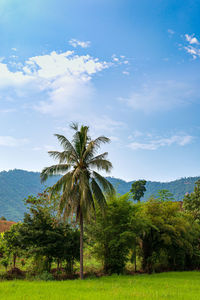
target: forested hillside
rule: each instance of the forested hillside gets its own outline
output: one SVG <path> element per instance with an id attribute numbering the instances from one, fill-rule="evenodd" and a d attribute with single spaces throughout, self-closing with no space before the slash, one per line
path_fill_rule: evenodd
<path id="1" fill-rule="evenodd" d="M 186 192 L 190 193 L 193 191 L 195 183 L 200 177 L 196 176 L 198 177 L 190 177 L 178 179 L 174 181 L 168 182 L 161 182 L 147 181 L 146 186 L 147 191 L 146 191 L 144 196 L 141 200 L 147 200 L 150 196 L 155 195 L 155 197 L 158 191 L 158 190 L 165 189 L 169 190 L 174 196 L 175 201 L 181 201 L 184 196 Z M 123 194 L 130 190 L 133 181 L 129 182 L 124 181 L 120 179 L 109 177 L 108 179 L 114 186 L 117 189 L 118 193 Z"/>
<path id="2" fill-rule="evenodd" d="M 17 221 L 22 219 L 25 211 L 25 206 L 23 200 L 30 195 L 36 195 L 43 190 L 47 186 L 51 186 L 56 180 L 56 178 L 50 178 L 43 186 L 40 182 L 40 172 L 30 172 L 22 170 L 13 170 L 6 172 L 7 171 L 0 172 L 0 217 L 3 216 L 9 220 Z"/>
<path id="3" fill-rule="evenodd" d="M 54 184 L 58 178 L 52 178 L 48 180 L 45 184 L 45 186 L 40 183 L 40 172 L 31 172 L 20 170 L 7 171 L 0 172 L 0 217 L 3 216 L 10 220 L 17 221 L 22 219 L 25 209 L 23 199 L 31 195 L 36 195 L 43 190 L 46 186 L 50 186 Z M 184 178 L 170 182 L 154 182 L 148 181 L 146 185 L 147 190 L 143 199 L 143 200 L 147 200 L 152 194 L 156 195 L 158 190 L 163 189 L 167 189 L 174 194 L 175 200 L 181 200 L 186 192 L 192 192 L 194 188 L 195 183 L 200 177 L 190 177 L 188 178 Z M 123 194 L 129 191 L 131 187 L 132 182 L 126 182 L 120 179 L 117 179 L 112 177 L 108 177 L 109 180 L 114 186 L 117 190 L 118 193 Z"/>

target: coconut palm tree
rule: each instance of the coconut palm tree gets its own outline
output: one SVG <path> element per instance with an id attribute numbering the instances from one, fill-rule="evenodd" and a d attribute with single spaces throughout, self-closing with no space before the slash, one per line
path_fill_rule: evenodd
<path id="1" fill-rule="evenodd" d="M 103 211 L 106 205 L 105 193 L 114 194 L 114 187 L 103 177 L 97 172 L 102 170 L 108 172 L 111 170 L 112 166 L 111 162 L 106 159 L 108 153 L 96 154 L 101 145 L 110 141 L 108 137 L 102 136 L 92 140 L 88 134 L 89 128 L 88 126 L 81 126 L 79 130 L 77 123 L 73 123 L 70 127 L 74 130 L 73 138 L 71 143 L 64 135 L 55 134 L 55 135 L 63 148 L 63 152 L 55 151 L 49 151 L 50 156 L 59 161 L 58 164 L 47 167 L 42 170 L 41 177 L 41 181 L 44 182 L 50 176 L 61 174 L 63 175 L 52 188 L 52 195 L 59 191 L 62 193 L 60 203 L 60 211 L 64 218 L 70 216 L 76 216 L 76 221 L 79 222 L 80 230 L 80 278 L 83 279 L 83 223 L 88 220 L 91 216 L 95 214 L 95 208 L 97 204 Z"/>

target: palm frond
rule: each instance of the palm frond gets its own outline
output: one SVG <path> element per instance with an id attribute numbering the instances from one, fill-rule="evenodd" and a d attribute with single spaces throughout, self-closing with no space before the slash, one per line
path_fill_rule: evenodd
<path id="1" fill-rule="evenodd" d="M 92 156 L 90 159 L 88 156 L 86 161 L 87 163 L 88 164 L 94 160 L 99 160 L 106 159 L 107 155 L 108 157 L 108 152 L 105 152 L 96 156 Z"/>
<path id="2" fill-rule="evenodd" d="M 75 132 L 75 133 L 73 137 L 73 143 L 77 153 L 79 157 L 79 159 L 81 159 L 85 150 L 86 149 L 89 138 L 88 133 L 89 127 L 87 126 L 81 126 L 80 130 Z"/>
<path id="3" fill-rule="evenodd" d="M 55 175 L 59 175 L 63 173 L 68 171 L 71 167 L 71 165 L 69 164 L 56 164 L 58 165 L 53 165 L 49 167 L 44 168 L 41 173 L 40 178 L 41 178 L 41 182 L 43 182 L 47 180 L 49 176 L 50 177 Z"/>
<path id="4" fill-rule="evenodd" d="M 84 159 L 88 159 L 94 157 L 95 154 L 98 150 L 101 144 L 108 143 L 110 142 L 110 139 L 104 136 L 101 136 L 99 137 L 94 140 L 90 141 L 84 153 L 83 158 Z"/>
<path id="5" fill-rule="evenodd" d="M 103 170 L 107 172 L 110 172 L 112 168 L 112 166 L 111 162 L 105 159 L 95 159 L 93 160 L 92 160 L 88 163 L 89 167 L 96 168 L 98 170 Z"/>
<path id="6" fill-rule="evenodd" d="M 69 216 L 71 213 L 73 216 L 74 211 L 76 210 L 78 206 L 80 201 L 79 198 L 79 189 L 78 185 L 76 185 L 72 186 L 70 179 L 69 181 L 66 185 L 65 189 L 63 192 L 59 205 L 59 209 L 60 213 L 63 213 L 65 217 Z"/>
<path id="7" fill-rule="evenodd" d="M 104 191 L 110 195 L 114 195 L 116 192 L 112 184 L 106 179 L 98 173 L 94 171 L 93 170 L 93 175 L 96 180 L 100 186 L 101 187 L 102 187 Z"/>
<path id="8" fill-rule="evenodd" d="M 101 189 L 97 183 L 94 178 L 92 178 L 91 183 L 91 185 L 92 191 L 97 202 L 99 206 L 102 210 L 104 210 L 106 206 L 106 200 L 104 195 L 101 190 Z"/>
<path id="9" fill-rule="evenodd" d="M 73 122 L 70 124 L 70 128 L 76 131 L 78 131 L 78 123 L 77 122 Z"/>
<path id="10" fill-rule="evenodd" d="M 69 151 L 71 152 L 78 162 L 78 157 L 76 152 L 75 149 L 72 144 L 65 136 L 57 134 L 55 134 L 55 135 L 59 141 L 62 146 L 63 146 L 64 150 Z"/>
<path id="11" fill-rule="evenodd" d="M 58 192 L 62 191 L 62 192 L 67 188 L 65 187 L 69 188 L 71 183 L 72 177 L 72 172 L 68 172 L 68 173 L 64 175 L 52 186 L 51 191 L 51 196 Z"/>
<path id="12" fill-rule="evenodd" d="M 59 163 L 74 163 L 76 162 L 76 158 L 72 152 L 70 151 L 65 151 L 61 152 L 57 151 L 48 151 L 48 153 L 53 159 L 58 160 L 59 160 Z"/>

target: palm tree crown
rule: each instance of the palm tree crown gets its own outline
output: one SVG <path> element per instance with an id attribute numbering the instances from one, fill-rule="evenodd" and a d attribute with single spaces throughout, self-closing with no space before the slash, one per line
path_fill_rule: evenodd
<path id="1" fill-rule="evenodd" d="M 63 152 L 55 151 L 49 151 L 50 156 L 58 160 L 58 164 L 47 167 L 42 170 L 41 177 L 42 183 L 50 176 L 61 174 L 63 175 L 52 188 L 52 194 L 59 191 L 62 192 L 60 203 L 60 211 L 64 217 L 68 217 L 70 215 L 75 215 L 80 224 L 81 233 L 80 242 L 80 248 L 82 247 L 83 239 L 83 219 L 87 220 L 91 214 L 95 212 L 95 205 L 98 204 L 103 210 L 106 205 L 106 200 L 103 192 L 114 194 L 114 189 L 111 183 L 94 170 L 110 172 L 112 165 L 106 158 L 108 154 L 107 152 L 97 155 L 97 152 L 102 144 L 110 142 L 109 138 L 102 136 L 92 140 L 88 134 L 89 128 L 88 126 L 81 126 L 79 130 L 78 124 L 72 123 L 71 128 L 75 131 L 71 143 L 65 136 L 57 134 L 55 135 L 63 148 Z M 80 249 L 80 263 L 83 264 L 82 251 Z M 80 266 L 81 270 L 80 273 L 82 279 L 83 277 L 83 266 Z"/>

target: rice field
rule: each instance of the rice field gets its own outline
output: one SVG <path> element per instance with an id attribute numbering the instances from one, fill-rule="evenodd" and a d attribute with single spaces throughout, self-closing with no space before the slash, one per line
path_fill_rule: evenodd
<path id="1" fill-rule="evenodd" d="M 59 281 L 61 282 L 49 281 L 22 281 L 18 280 L 12 281 L 4 281 L 0 282 L 0 300 L 19 299 L 27 300 L 42 299 L 46 299 L 89 300 L 109 300 L 147 299 L 157 300 L 165 299 L 169 300 L 172 299 L 176 300 L 183 299 L 200 299 L 200 272 L 173 272 L 149 275 L 118 276 L 116 275 L 106 277 L 87 279 L 83 281 L 77 280 Z"/>

